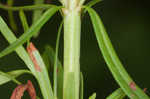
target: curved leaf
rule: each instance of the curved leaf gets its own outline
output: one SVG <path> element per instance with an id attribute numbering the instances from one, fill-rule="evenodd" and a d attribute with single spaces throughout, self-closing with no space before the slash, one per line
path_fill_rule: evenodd
<path id="1" fill-rule="evenodd" d="M 91 0 L 90 2 L 86 4 L 87 7 L 91 7 L 98 3 L 102 1 L 103 0 Z M 88 10 L 84 9 L 83 13 L 86 13 L 87 11 Z"/>
<path id="2" fill-rule="evenodd" d="M 123 91 L 127 94 L 127 96 L 133 99 L 149 99 L 149 97 L 136 85 L 124 68 L 117 55 L 114 49 L 108 36 L 106 31 L 100 18 L 98 15 L 92 8 L 86 7 L 91 18 L 92 23 L 94 28 L 95 33 L 99 47 L 102 53 L 106 63 L 107 63 L 107 65 L 114 77 L 117 82 L 120 86 Z"/>

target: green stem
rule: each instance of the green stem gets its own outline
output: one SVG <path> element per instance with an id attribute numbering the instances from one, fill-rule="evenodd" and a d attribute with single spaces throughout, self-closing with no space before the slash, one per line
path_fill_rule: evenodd
<path id="1" fill-rule="evenodd" d="M 70 10 L 66 9 L 66 12 L 64 9 L 64 88 L 63 90 L 64 94 L 63 99 L 79 99 L 79 88 L 80 70 L 80 65 L 79 61 L 80 53 L 80 38 L 81 26 L 80 13 L 77 9 L 73 10 Z"/>

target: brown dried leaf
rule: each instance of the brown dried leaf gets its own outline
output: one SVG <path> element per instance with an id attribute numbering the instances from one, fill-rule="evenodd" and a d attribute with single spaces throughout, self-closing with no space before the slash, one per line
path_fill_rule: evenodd
<path id="1" fill-rule="evenodd" d="M 29 94 L 31 99 L 36 99 L 36 92 L 34 87 L 31 81 L 29 79 L 27 83 L 28 87 L 27 90 Z"/>
<path id="2" fill-rule="evenodd" d="M 21 99 L 21 97 L 22 97 L 24 92 L 27 88 L 29 86 L 25 85 L 18 85 L 14 90 L 12 95 L 10 99 Z"/>
<path id="3" fill-rule="evenodd" d="M 27 83 L 28 84 L 23 85 L 23 84 L 17 86 L 14 90 L 10 99 L 21 99 L 24 94 L 25 91 L 27 90 L 29 94 L 31 99 L 36 99 L 36 92 L 34 87 L 31 81 L 29 79 Z"/>

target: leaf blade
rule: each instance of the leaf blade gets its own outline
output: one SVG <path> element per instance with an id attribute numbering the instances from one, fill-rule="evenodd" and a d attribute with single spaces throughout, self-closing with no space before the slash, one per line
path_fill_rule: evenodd
<path id="1" fill-rule="evenodd" d="M 55 52 L 54 66 L 54 86 L 53 90 L 54 88 L 54 94 L 56 98 L 57 95 L 57 77 L 58 63 L 57 65 L 58 61 L 58 55 L 59 45 L 60 37 L 63 25 L 63 20 L 60 24 L 58 31 L 56 42 L 56 46 L 55 50 L 56 54 Z"/>
<path id="2" fill-rule="evenodd" d="M 121 88 L 120 88 L 116 90 L 105 99 L 123 99 L 125 97 L 125 93 L 123 92 Z"/>
<path id="3" fill-rule="evenodd" d="M 129 97 L 135 99 L 149 99 L 149 97 L 135 84 L 129 75 L 124 68 L 117 55 L 114 49 L 108 36 L 106 31 L 100 18 L 98 15 L 92 8 L 86 7 L 91 18 L 91 19 L 94 29 L 98 44 L 101 51 L 105 60 L 105 63 L 106 61 L 108 67 L 112 73 L 115 79 L 122 89 L 128 96 Z M 133 86 L 130 86 L 131 83 L 134 83 L 134 86 L 135 89 L 132 88 Z"/>
<path id="4" fill-rule="evenodd" d="M 22 45 L 24 43 L 29 39 L 35 34 L 36 34 L 43 25 L 54 15 L 52 14 L 54 14 L 62 7 L 55 7 L 51 8 L 44 13 L 42 17 L 38 20 L 36 24 L 33 24 L 29 30 L 25 32 L 22 36 L 10 45 L 0 53 L 0 58 L 10 53 L 15 50 L 16 47 Z M 0 31 L 4 31 L 2 30 L 4 29 L 0 28 Z M 0 26 L 1 28 L 2 26 L 3 27 L 1 23 Z"/>
<path id="5" fill-rule="evenodd" d="M 96 99 L 96 93 L 94 93 L 88 98 L 91 99 Z"/>
<path id="6" fill-rule="evenodd" d="M 27 70 L 13 70 L 15 71 L 7 72 L 7 73 L 0 71 L 0 85 L 2 85 L 12 80 L 14 82 L 18 84 L 22 84 L 20 82 L 15 79 L 16 78 L 21 75 L 26 73 L 31 74 L 31 72 Z"/>

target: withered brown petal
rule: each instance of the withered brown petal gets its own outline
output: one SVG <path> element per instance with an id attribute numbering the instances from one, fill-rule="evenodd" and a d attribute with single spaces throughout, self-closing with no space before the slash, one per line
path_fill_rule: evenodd
<path id="1" fill-rule="evenodd" d="M 27 85 L 18 85 L 14 90 L 10 99 L 21 99 L 21 96 L 22 98 L 24 91 L 29 87 Z"/>
<path id="2" fill-rule="evenodd" d="M 36 99 L 36 92 L 34 87 L 31 81 L 29 79 L 27 83 L 28 87 L 27 90 L 29 94 L 31 99 Z"/>
<path id="3" fill-rule="evenodd" d="M 36 92 L 34 87 L 31 81 L 29 79 L 27 83 L 28 84 L 23 85 L 25 84 L 18 85 L 14 90 L 10 99 L 21 99 L 25 91 L 27 90 L 29 94 L 31 99 L 36 99 Z"/>

